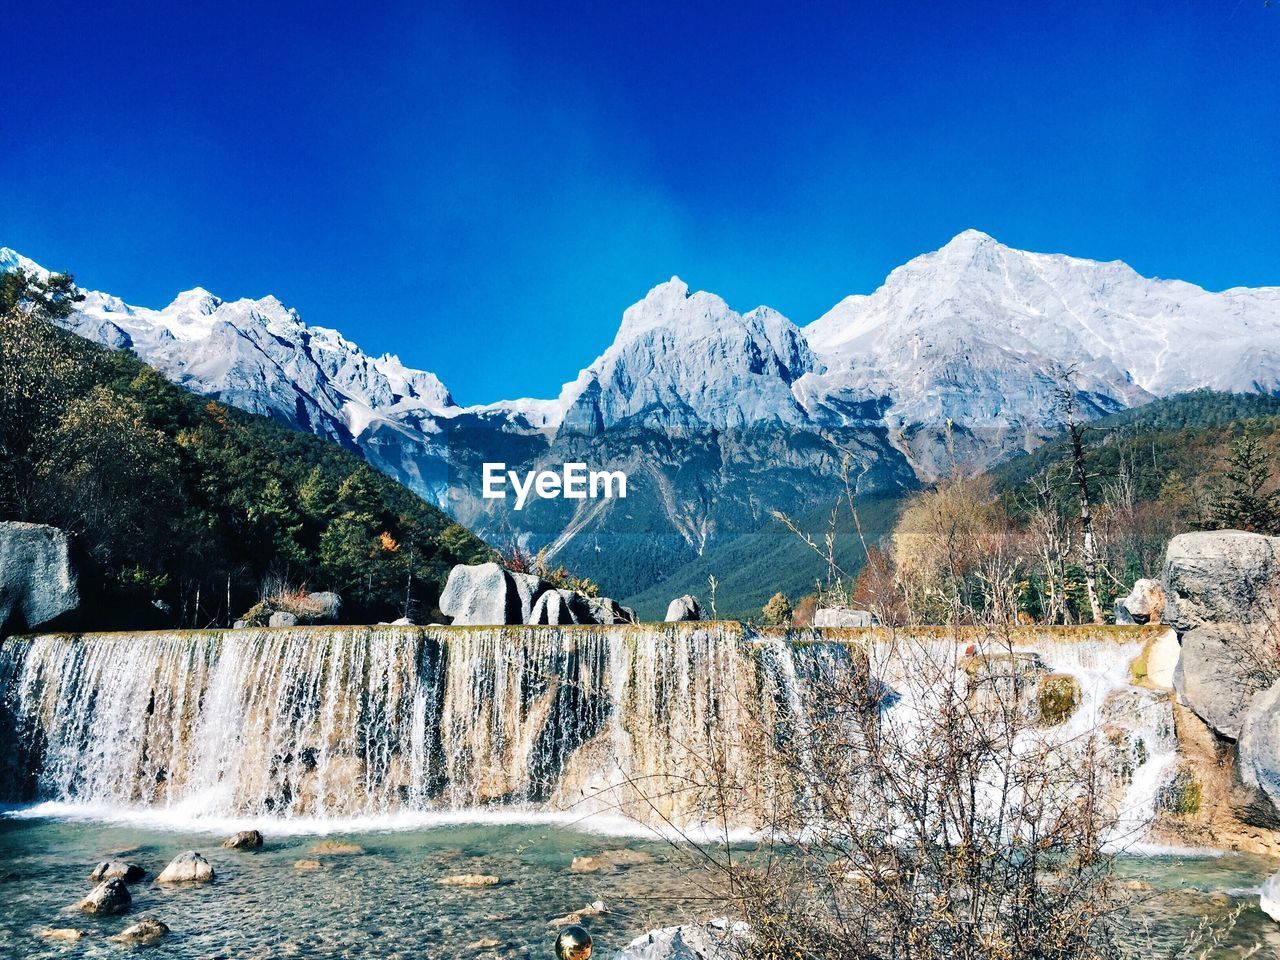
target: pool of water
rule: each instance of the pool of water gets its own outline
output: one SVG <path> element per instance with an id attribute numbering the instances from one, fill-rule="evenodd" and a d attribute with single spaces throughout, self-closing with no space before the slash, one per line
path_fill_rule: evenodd
<path id="1" fill-rule="evenodd" d="M 601 899 L 610 912 L 584 919 L 604 957 L 648 929 L 709 912 L 711 880 L 665 842 L 618 838 L 554 825 L 450 824 L 427 829 L 320 836 L 267 836 L 265 846 L 255 851 L 223 850 L 219 844 L 227 836 L 62 820 L 0 818 L 0 956 L 20 958 L 125 956 L 137 950 L 108 940 L 143 913 L 156 916 L 171 928 L 170 937 L 145 951 L 148 957 L 214 958 L 323 957 L 361 958 L 550 957 L 556 931 L 550 922 Z M 86 877 L 97 861 L 114 857 L 136 862 L 148 870 L 148 879 L 131 887 L 133 906 L 125 916 L 99 918 L 65 910 L 93 887 Z M 217 870 L 214 884 L 165 887 L 150 881 L 173 856 L 190 848 L 201 852 Z M 607 875 L 571 873 L 573 857 L 622 848 L 650 853 L 654 861 L 626 867 Z M 502 883 L 485 888 L 442 886 L 439 879 L 458 874 L 496 874 Z M 48 942 L 39 936 L 41 929 L 79 927 L 90 935 L 75 943 Z M 357 855 L 329 855 L 312 850 L 322 840 L 353 842 L 365 851 Z M 302 858 L 320 861 L 320 869 L 300 870 L 294 864 Z"/>
<path id="2" fill-rule="evenodd" d="M 145 951 L 147 957 L 244 959 L 285 957 L 400 958 L 551 958 L 557 919 L 601 899 L 610 912 L 584 918 L 604 959 L 645 930 L 720 913 L 715 875 L 660 839 L 625 838 L 561 823 L 448 822 L 393 830 L 362 829 L 326 835 L 268 833 L 264 847 L 253 851 L 224 850 L 219 844 L 229 833 L 170 829 L 149 822 L 127 823 L 12 814 L 0 817 L 0 955 L 6 958 L 121 957 L 137 951 L 108 939 L 143 914 L 155 915 L 171 928 L 170 937 Z M 1280 956 L 1280 926 L 1257 910 L 1257 889 L 1278 864 L 1265 858 L 1228 854 L 1126 857 L 1119 862 L 1117 882 L 1136 900 L 1126 931 L 1137 956 L 1169 956 L 1204 916 L 1222 918 L 1244 906 L 1227 943 L 1213 958 L 1238 957 L 1257 943 L 1256 957 Z M 66 910 L 93 887 L 86 876 L 98 861 L 118 856 L 146 867 L 149 878 L 131 888 L 134 904 L 126 916 L 98 918 Z M 189 848 L 202 852 L 218 871 L 214 884 L 166 887 L 151 881 L 170 859 Z M 623 848 L 648 854 L 653 859 L 609 874 L 576 874 L 569 869 L 574 858 Z M 473 888 L 440 885 L 440 879 L 461 874 L 489 874 L 502 879 L 497 887 Z M 79 943 L 49 942 L 39 931 L 70 926 L 88 933 Z M 337 856 L 314 850 L 324 840 L 356 844 L 363 853 Z M 298 860 L 319 860 L 319 869 L 299 870 Z"/>

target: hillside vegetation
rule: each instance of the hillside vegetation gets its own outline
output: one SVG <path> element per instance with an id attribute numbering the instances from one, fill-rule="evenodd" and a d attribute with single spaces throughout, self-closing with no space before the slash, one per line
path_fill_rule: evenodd
<path id="1" fill-rule="evenodd" d="M 1055 624 L 1107 621 L 1137 578 L 1159 578 L 1168 541 L 1181 532 L 1210 529 L 1239 529 L 1269 534 L 1279 534 L 1280 397 L 1196 391 L 1088 423 L 1077 420 L 1059 438 L 976 477 L 959 472 L 902 500 L 893 530 L 870 551 L 870 562 L 862 566 L 851 602 L 876 608 L 886 620 L 896 622 L 1030 621 Z"/>
<path id="2" fill-rule="evenodd" d="M 68 312 L 76 296 L 69 277 L 57 275 L 45 282 L 16 271 L 0 276 L 0 519 L 54 524 L 73 533 L 83 556 L 85 605 L 95 626 L 138 626 L 152 622 L 191 626 L 229 623 L 268 590 L 336 590 L 344 599 L 344 621 L 431 617 L 448 570 L 456 563 L 487 559 L 488 548 L 467 530 L 342 447 L 189 394 L 127 352 L 105 349 L 58 328 L 50 321 Z"/>

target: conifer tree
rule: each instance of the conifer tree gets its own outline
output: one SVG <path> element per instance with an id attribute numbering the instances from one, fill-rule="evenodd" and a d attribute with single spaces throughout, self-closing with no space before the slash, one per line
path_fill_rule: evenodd
<path id="1" fill-rule="evenodd" d="M 1247 426 L 1242 435 L 1233 441 L 1227 467 L 1223 476 L 1224 489 L 1213 507 L 1213 517 L 1220 528 L 1262 533 L 1274 533 L 1280 530 L 1280 504 L 1275 491 L 1265 491 L 1271 479 L 1271 466 L 1267 455 Z"/>

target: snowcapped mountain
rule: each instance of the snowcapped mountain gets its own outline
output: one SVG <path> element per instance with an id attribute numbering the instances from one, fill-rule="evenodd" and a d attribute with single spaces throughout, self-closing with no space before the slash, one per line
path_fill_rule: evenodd
<path id="1" fill-rule="evenodd" d="M 1108 263 L 1014 250 L 975 230 L 967 230 L 936 252 L 925 254 L 894 270 L 873 295 L 849 297 L 803 330 L 811 348 L 828 370 L 801 386 L 819 405 L 841 395 L 880 395 L 891 399 L 886 422 L 921 474 L 929 477 L 945 469 L 946 449 L 941 439 L 949 419 L 961 458 L 984 464 L 1013 450 L 1033 448 L 1058 427 L 1052 394 L 1057 370 L 1073 366 L 1084 408 L 1098 415 L 1200 387 L 1236 391 L 1280 390 L 1280 288 L 1234 289 L 1214 294 L 1187 282 L 1146 279 L 1121 262 Z"/>
<path id="2" fill-rule="evenodd" d="M 715 546 L 770 525 L 769 510 L 804 511 L 829 502 L 843 457 L 853 457 L 863 493 L 893 491 L 939 475 L 957 462 L 978 467 L 1039 444 L 1059 428 L 1054 395 L 1061 369 L 1072 367 L 1081 408 L 1096 416 L 1197 387 L 1242 391 L 1280 392 L 1280 288 L 1234 289 L 1214 294 L 1189 283 L 1144 278 L 1125 265 L 1019 251 L 969 229 L 943 247 L 896 268 L 872 294 L 850 296 L 804 328 L 764 305 L 740 314 L 713 293 L 691 291 L 678 277 L 660 284 L 625 312 L 613 344 L 552 399 L 524 399 L 460 408 L 437 377 L 390 356 L 371 358 L 335 330 L 309 326 L 274 297 L 225 301 L 198 287 L 158 310 L 132 306 L 111 295 L 90 291 L 67 327 L 108 347 L 132 350 L 172 380 L 196 391 L 358 449 L 369 461 L 489 537 L 522 536 L 535 547 L 545 543 L 619 595 L 639 591 Z M 519 514 L 479 497 L 481 464 L 488 459 L 526 470 L 576 460 L 630 472 L 631 486 L 626 501 L 539 501 Z M 0 269 L 45 270 L 8 249 L 0 249 Z"/>
<path id="3" fill-rule="evenodd" d="M 644 299 L 627 309 L 613 344 L 562 391 L 559 401 L 567 427 L 593 435 L 638 415 L 657 426 L 709 425 L 723 429 L 764 422 L 803 423 L 808 416 L 792 393 L 791 384 L 818 367 L 801 330 L 775 310 L 762 306 L 745 314 L 737 314 L 719 296 L 704 292 L 691 293 L 684 282 L 675 277 L 653 288 Z"/>

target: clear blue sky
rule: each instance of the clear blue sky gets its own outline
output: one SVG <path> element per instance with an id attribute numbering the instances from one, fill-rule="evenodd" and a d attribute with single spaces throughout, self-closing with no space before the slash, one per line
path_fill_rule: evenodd
<path id="1" fill-rule="evenodd" d="M 177 291 L 200 284 L 227 298 L 276 294 L 313 324 L 338 327 L 372 353 L 391 351 L 440 375 L 462 403 L 554 393 L 613 338 L 622 308 L 674 273 L 744 309 L 766 302 L 805 324 L 849 292 L 870 292 L 894 265 L 974 226 L 1013 246 L 1127 261 L 1144 274 L 1185 278 L 1209 286 L 1280 284 L 1280 7 L 1260 0 L 1064 3 L 669 4 L 563 0 L 554 3 L 158 4 L 40 4 L 6 16 L 4 120 L 0 120 L 0 242 L 137 304 L 164 305 Z"/>

